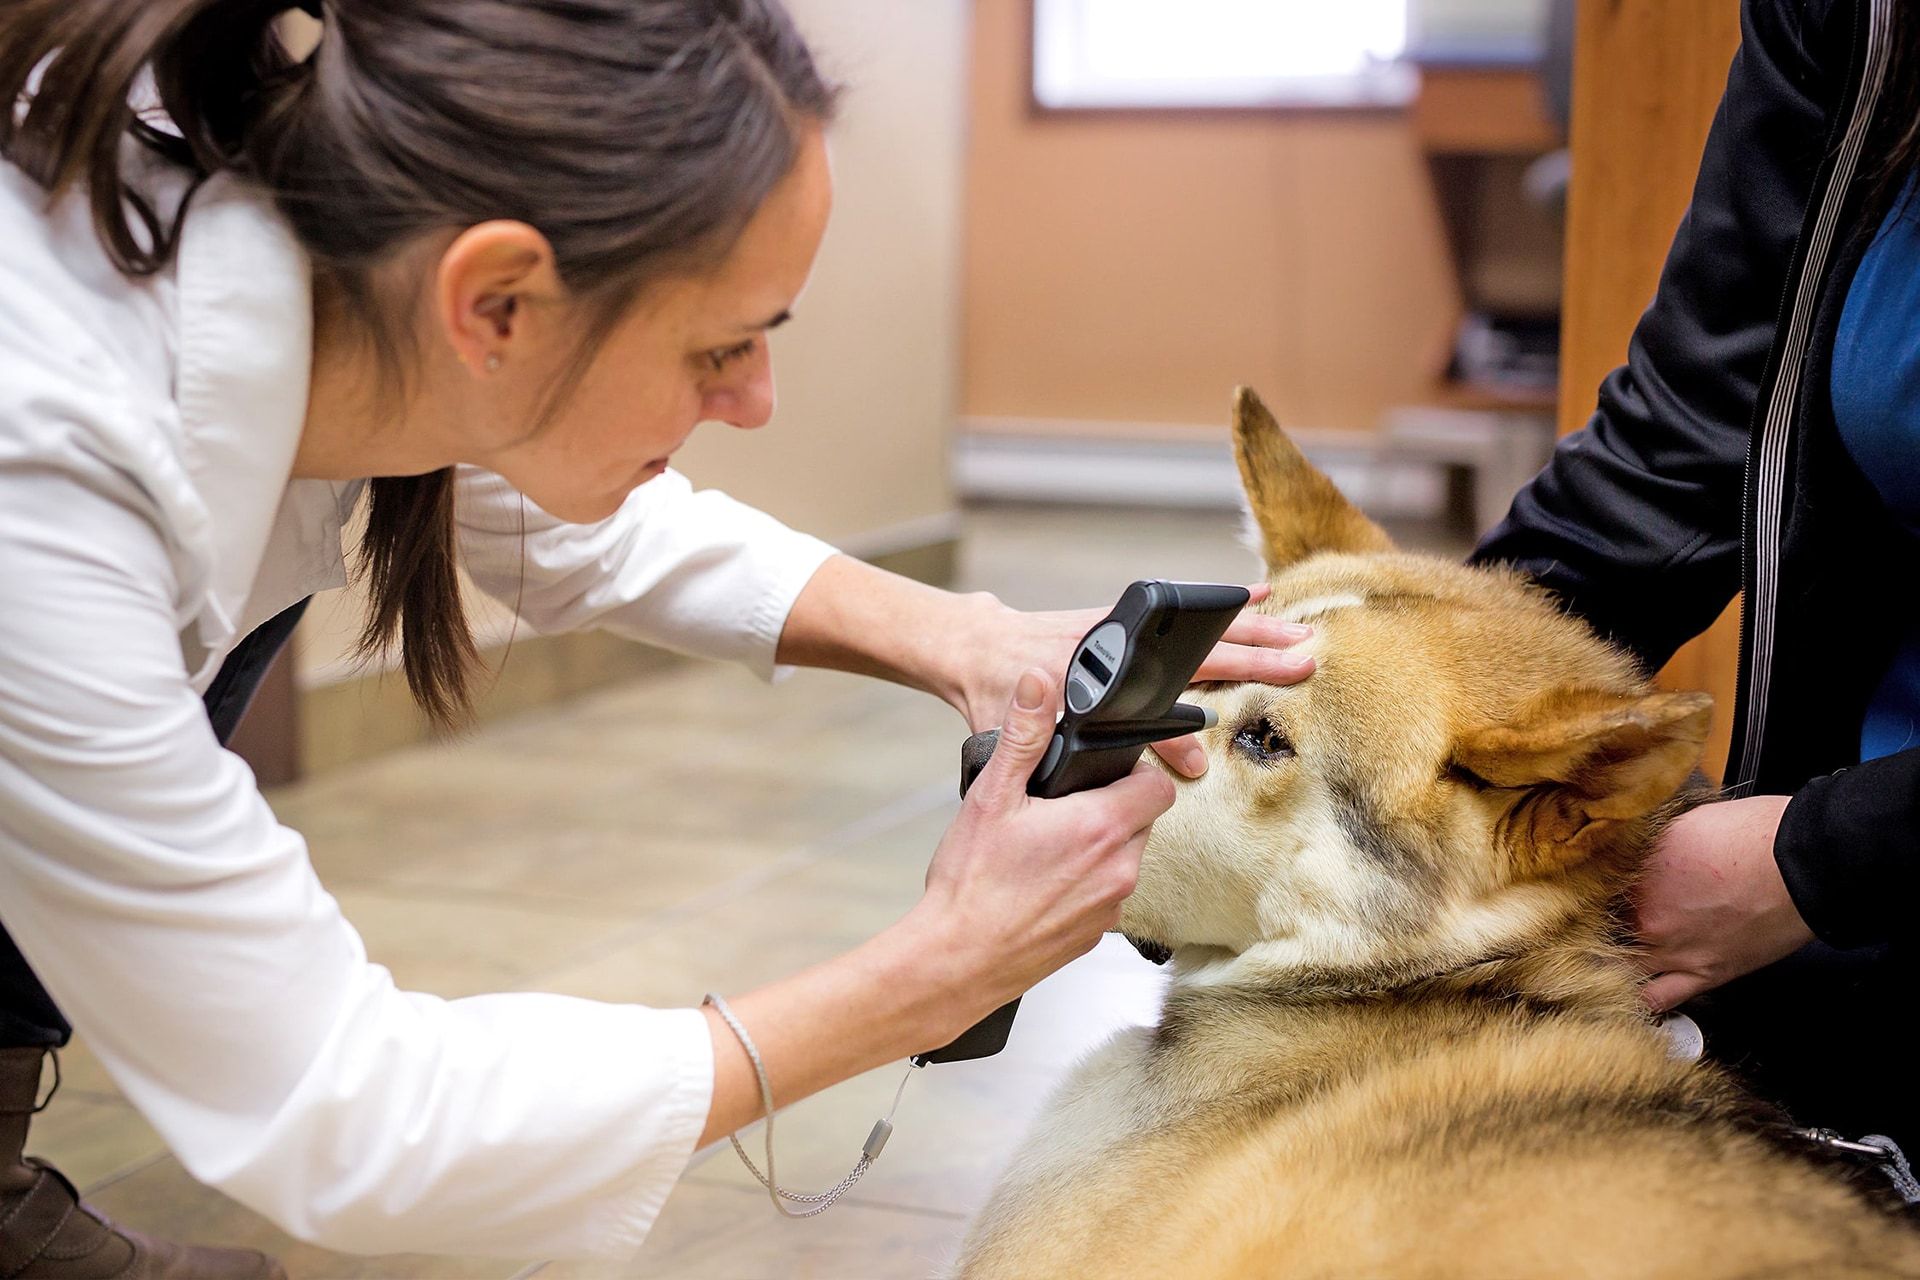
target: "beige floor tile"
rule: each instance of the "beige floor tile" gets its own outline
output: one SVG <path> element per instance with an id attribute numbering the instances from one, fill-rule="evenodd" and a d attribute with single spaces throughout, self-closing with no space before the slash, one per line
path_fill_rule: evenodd
<path id="1" fill-rule="evenodd" d="M 296 1241 L 241 1205 L 195 1182 L 174 1159 L 167 1158 L 115 1183 L 89 1198 L 103 1213 L 119 1223 L 171 1239 L 259 1249 L 281 1260 L 292 1280 L 345 1280 L 350 1277 L 392 1277 L 410 1280 L 505 1280 L 525 1267 L 522 1261 L 405 1255 L 370 1257 L 338 1254 Z"/>
<path id="2" fill-rule="evenodd" d="M 457 851 L 482 838 L 494 849 L 544 845 L 552 832 L 586 831 L 626 840 L 643 853 L 649 840 L 726 840 L 779 849 L 814 838 L 885 803 L 897 793 L 954 775 L 964 727 L 955 715 L 923 696 L 900 690 L 887 699 L 847 700 L 845 714 L 798 726 L 771 709 L 735 706 L 684 728 L 627 724 L 617 732 L 556 726 L 542 740 L 529 733 L 517 744 L 461 745 L 442 758 L 424 750 L 370 763 L 349 780 L 331 779 L 275 795 L 281 819 L 307 834 L 322 874 L 350 880 L 432 882 L 461 870 Z M 599 697 L 582 700 L 581 715 L 600 713 Z M 805 673 L 790 684 L 813 683 L 825 673 Z"/>
<path id="3" fill-rule="evenodd" d="M 675 1192 L 638 1258 L 629 1266 L 553 1264 L 537 1272 L 538 1280 L 755 1280 L 904 1280 L 936 1274 L 957 1248 L 965 1224 L 952 1217 L 844 1203 L 813 1220 L 791 1221 L 776 1217 L 763 1191 L 685 1182 Z"/>
<path id="4" fill-rule="evenodd" d="M 1161 511 L 1039 507 L 1009 504 L 977 508 L 969 513 L 968 534 L 961 548 L 960 572 L 962 588 L 992 590 L 1010 605 L 1030 609 L 1096 607 L 1112 603 L 1131 580 L 1149 578 L 1247 583 L 1263 577 L 1258 561 L 1241 540 L 1242 518 L 1230 511 Z"/>
<path id="5" fill-rule="evenodd" d="M 102 1094 L 118 1098 L 118 1091 L 86 1043 L 84 1036 L 75 1034 L 67 1046 L 57 1051 L 58 1055 L 61 1097 L 71 1094 Z M 50 1083 L 52 1078 L 50 1068 L 43 1066 L 43 1083 Z"/>
<path id="6" fill-rule="evenodd" d="M 105 1095 L 78 1096 L 63 1089 L 46 1110 L 32 1119 L 26 1151 L 52 1164 L 85 1192 L 105 1180 L 129 1171 L 166 1154 L 165 1143 L 128 1103 Z"/>
<path id="7" fill-rule="evenodd" d="M 686 836 L 601 820 L 584 820 L 536 835 L 518 826 L 464 822 L 439 823 L 401 818 L 387 825 L 395 848 L 374 848 L 358 833 L 366 818 L 343 830 L 337 824 L 344 815 L 338 813 L 307 835 L 316 865 L 329 885 L 445 893 L 463 898 L 536 906 L 547 910 L 629 918 L 670 908 L 758 869 L 789 851 L 789 844 L 743 836 Z"/>
<path id="8" fill-rule="evenodd" d="M 797 853 L 789 870 L 694 913 L 637 929 L 636 934 L 585 963 L 539 975 L 531 985 L 588 998 L 661 1004 L 693 1004 L 708 990 L 739 992 L 841 953 L 893 923 L 917 901 L 923 889 L 926 865 L 955 808 L 944 796 L 927 795 L 915 813 L 910 802 L 900 820 L 866 836 Z"/>
<path id="9" fill-rule="evenodd" d="M 614 936 L 626 922 L 615 915 L 584 919 L 580 914 L 450 899 L 425 893 L 356 888 L 337 892 L 343 911 L 361 932 L 371 960 L 389 967 L 401 987 L 453 998 L 508 989 L 573 957 L 593 950 L 597 941 Z"/>

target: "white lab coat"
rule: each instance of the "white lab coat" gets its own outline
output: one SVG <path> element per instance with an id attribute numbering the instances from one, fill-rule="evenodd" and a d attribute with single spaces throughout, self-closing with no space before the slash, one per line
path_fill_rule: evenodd
<path id="1" fill-rule="evenodd" d="M 311 340 L 308 266 L 289 230 L 257 190 L 217 177 L 194 196 L 176 266 L 150 281 L 127 281 L 104 258 L 80 199 L 47 210 L 40 190 L 0 161 L 0 920 L 121 1089 L 193 1173 L 303 1238 L 346 1250 L 624 1256 L 636 1251 L 690 1154 L 709 1108 L 713 1062 L 701 1014 L 521 993 L 450 1000 L 398 990 L 316 878 L 300 835 L 277 823 L 244 764 L 215 742 L 199 698 L 238 638 L 295 600 L 345 580 L 339 532 L 359 486 L 288 479 L 305 407 Z M 481 586 L 513 602 L 536 631 L 595 627 L 768 671 L 789 606 L 832 549 L 670 471 L 641 489 L 600 525 L 569 526 L 527 505 L 523 562 L 521 499 L 495 476 L 463 472 L 457 506 L 465 564 Z"/>

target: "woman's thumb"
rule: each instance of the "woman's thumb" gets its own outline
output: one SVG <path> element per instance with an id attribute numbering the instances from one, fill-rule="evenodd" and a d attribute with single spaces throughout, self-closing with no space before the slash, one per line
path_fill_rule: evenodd
<path id="1" fill-rule="evenodd" d="M 985 788 L 993 800 L 1022 794 L 1053 736 L 1056 716 L 1055 695 L 1051 678 L 1040 668 L 1031 668 L 1020 674 L 993 753 L 972 790 Z"/>

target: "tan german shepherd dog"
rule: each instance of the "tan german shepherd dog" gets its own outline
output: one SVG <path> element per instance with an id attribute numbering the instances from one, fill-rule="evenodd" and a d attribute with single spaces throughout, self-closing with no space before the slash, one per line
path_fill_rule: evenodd
<path id="1" fill-rule="evenodd" d="M 1204 738 L 1212 766 L 1156 825 L 1121 928 L 1173 951 L 1173 980 L 1158 1026 L 1121 1034 L 1079 1066 L 1053 1099 L 970 1234 L 958 1268 L 972 1277 L 1459 1277 L 1920 1277 L 1920 1233 L 1881 1205 L 1872 1182 L 1825 1163 L 1718 1068 L 1677 1059 L 1640 1002 L 1618 911 L 1638 862 L 1696 768 L 1711 709 L 1705 694 L 1655 691 L 1620 654 L 1514 574 L 1402 553 L 1299 454 L 1252 392 L 1240 391 L 1234 418 L 1236 452 L 1273 586 L 1267 612 L 1314 624 L 1318 673 L 1297 687 L 1215 686 L 1195 694 L 1220 717 Z"/>

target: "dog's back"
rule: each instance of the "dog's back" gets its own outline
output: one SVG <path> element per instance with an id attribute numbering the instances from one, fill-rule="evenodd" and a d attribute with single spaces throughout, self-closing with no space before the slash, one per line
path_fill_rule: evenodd
<path id="1" fill-rule="evenodd" d="M 1235 997 L 1207 997 L 1174 1015 L 1193 1024 L 1192 1037 L 1126 1036 L 1076 1076 L 1041 1135 L 978 1224 L 962 1273 L 971 1277 L 1162 1275 L 1208 1280 L 1380 1277 L 1540 1278 L 1920 1276 L 1920 1235 L 1874 1200 L 1875 1186 L 1812 1161 L 1717 1070 L 1674 1060 L 1658 1031 L 1615 1018 L 1473 1007 L 1444 998 L 1327 1011 L 1281 1005 L 1262 1011 Z"/>

